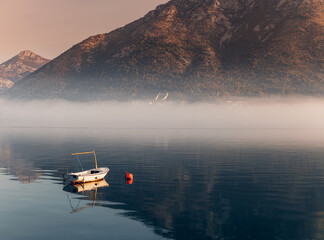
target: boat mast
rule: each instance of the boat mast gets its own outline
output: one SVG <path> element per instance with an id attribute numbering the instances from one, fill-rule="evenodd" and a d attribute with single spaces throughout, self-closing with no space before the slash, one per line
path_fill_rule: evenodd
<path id="1" fill-rule="evenodd" d="M 97 170 L 97 161 L 94 149 L 93 148 L 93 152 L 95 161 L 95 167 Z"/>

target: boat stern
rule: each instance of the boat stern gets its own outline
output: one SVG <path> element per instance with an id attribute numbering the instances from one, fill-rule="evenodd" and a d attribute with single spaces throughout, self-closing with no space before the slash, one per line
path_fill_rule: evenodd
<path id="1" fill-rule="evenodd" d="M 63 176 L 64 182 L 68 183 L 77 182 L 79 180 L 79 176 L 72 174 L 64 174 Z"/>

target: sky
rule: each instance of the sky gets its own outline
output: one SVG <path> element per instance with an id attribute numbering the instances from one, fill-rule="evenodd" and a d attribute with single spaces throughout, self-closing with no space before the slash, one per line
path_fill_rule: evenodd
<path id="1" fill-rule="evenodd" d="M 111 31 L 143 16 L 149 11 L 153 9 L 159 4 L 167 2 L 167 0 L 0 0 L 0 28 L 1 32 L 0 43 L 0 63 L 9 59 L 23 50 L 30 50 L 46 58 L 54 58 L 74 45 L 90 36 Z"/>

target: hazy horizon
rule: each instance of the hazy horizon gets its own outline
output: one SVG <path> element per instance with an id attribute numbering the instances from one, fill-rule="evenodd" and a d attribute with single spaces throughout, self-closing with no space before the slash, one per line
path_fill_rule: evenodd
<path id="1" fill-rule="evenodd" d="M 2 127 L 74 127 L 101 128 L 196 128 L 315 128 L 324 128 L 324 108 L 322 107 L 324 103 L 324 98 L 245 98 L 233 100 L 221 99 L 214 103 L 209 103 L 199 102 L 195 103 L 167 102 L 154 102 L 151 104 L 145 101 L 129 102 L 101 101 L 84 103 L 61 100 L 56 99 L 52 100 L 14 101 L 0 100 L 0 106 L 3 113 L 0 117 L 0 123 Z"/>

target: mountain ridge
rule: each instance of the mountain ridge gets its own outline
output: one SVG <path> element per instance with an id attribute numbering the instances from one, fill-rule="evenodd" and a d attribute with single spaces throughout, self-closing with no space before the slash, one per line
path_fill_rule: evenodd
<path id="1" fill-rule="evenodd" d="M 271 0 L 267 1 L 257 0 L 218 0 L 171 0 L 148 13 L 142 18 L 106 34 L 92 36 L 75 45 L 45 66 L 22 80 L 8 92 L 8 96 L 15 98 L 57 98 L 78 99 L 84 97 L 91 99 L 132 99 L 151 98 L 160 92 L 170 92 L 170 99 L 208 99 L 220 96 L 252 96 L 301 94 L 302 95 L 320 95 L 324 94 L 323 51 L 324 47 L 323 0 Z"/>
<path id="2" fill-rule="evenodd" d="M 0 90 L 4 91 L 5 90 L 12 87 L 16 83 L 24 77 L 38 69 L 50 61 L 50 60 L 44 58 L 28 50 L 24 50 L 10 59 L 0 64 Z"/>

